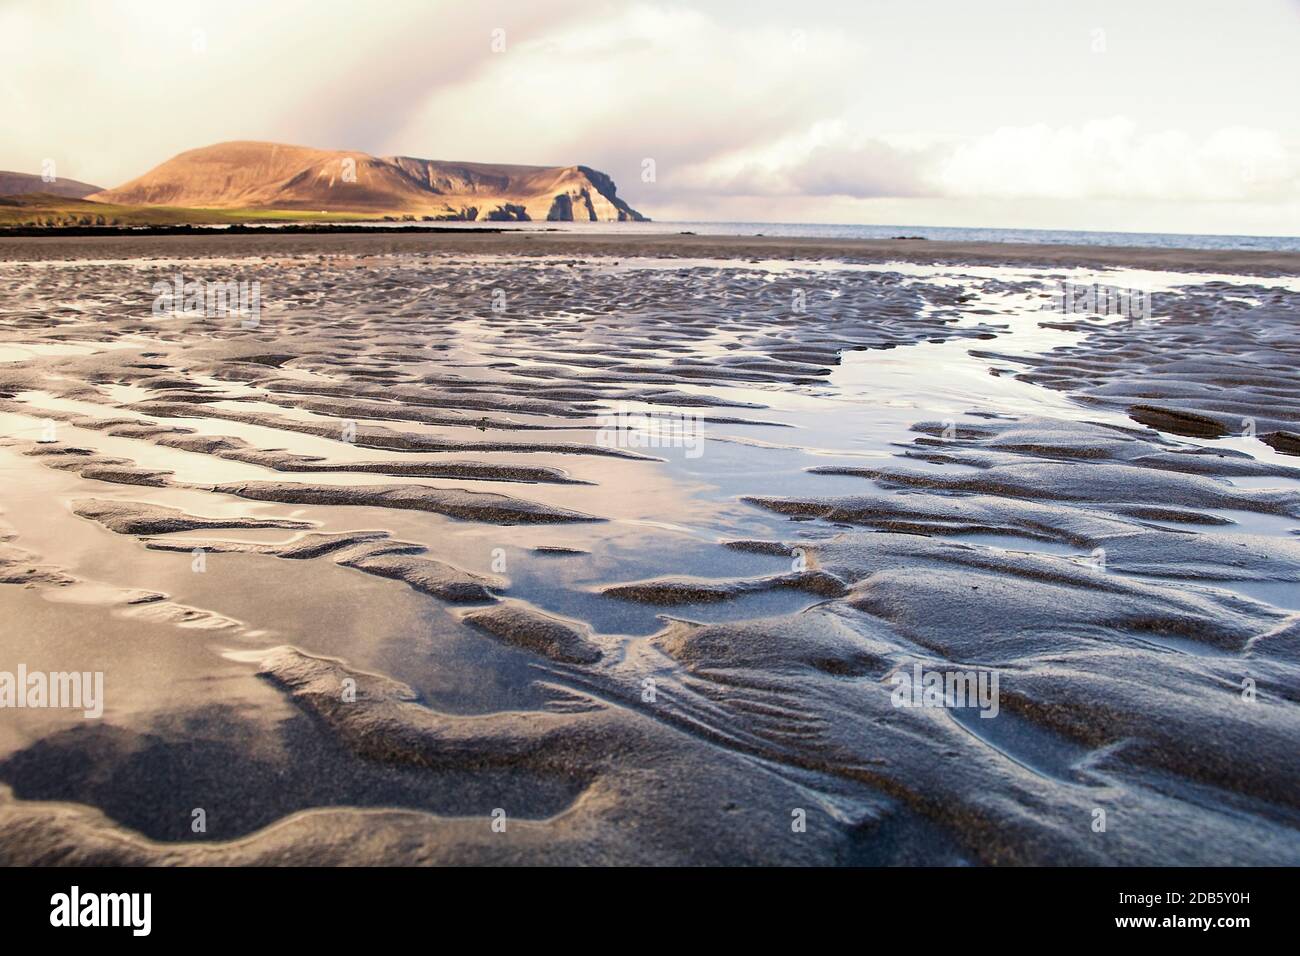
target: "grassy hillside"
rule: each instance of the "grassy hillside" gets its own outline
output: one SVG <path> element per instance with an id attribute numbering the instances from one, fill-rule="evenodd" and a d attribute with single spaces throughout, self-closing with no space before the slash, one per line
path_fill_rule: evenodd
<path id="1" fill-rule="evenodd" d="M 291 221 L 348 222 L 376 218 L 374 213 L 252 209 L 199 209 L 157 206 L 135 206 L 76 199 L 47 194 L 28 194 L 19 196 L 0 196 L 0 227 L 52 227 L 109 225 L 130 226 L 194 224 L 223 224 L 243 222 Z"/>

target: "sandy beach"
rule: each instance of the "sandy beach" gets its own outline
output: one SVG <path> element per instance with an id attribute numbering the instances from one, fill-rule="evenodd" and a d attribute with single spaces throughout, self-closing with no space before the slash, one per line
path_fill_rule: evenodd
<path id="1" fill-rule="evenodd" d="M 1300 253 L 564 233 L 276 235 L 0 239 L 0 670 L 102 675 L 102 709 L 13 705 L 0 723 L 0 862 L 11 864 L 1300 864 Z M 933 700 L 927 675 L 969 683 L 968 700 Z M 1122 290 L 1126 315 L 1101 307 L 1097 290 Z"/>

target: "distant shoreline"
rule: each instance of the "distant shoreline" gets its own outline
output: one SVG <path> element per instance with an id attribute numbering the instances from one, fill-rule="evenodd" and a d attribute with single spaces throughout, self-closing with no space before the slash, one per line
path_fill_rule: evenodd
<path id="1" fill-rule="evenodd" d="M 163 236 L 266 233 L 297 234 L 336 233 L 480 233 L 494 234 L 506 231 L 498 227 L 438 226 L 402 226 L 320 223 L 289 223 L 282 225 L 259 225 L 237 223 L 228 225 L 177 224 L 173 225 L 21 227 L 0 228 L 0 238 L 91 237 L 126 236 Z"/>
<path id="2" fill-rule="evenodd" d="M 25 218 L 22 207 L 9 208 L 0 196 L 0 236 L 161 235 L 204 234 L 206 230 L 245 232 L 277 229 L 292 233 L 320 233 L 366 231 L 449 232 L 560 232 L 587 236 L 603 234 L 615 235 L 690 236 L 811 240 L 850 240 L 866 242 L 903 239 L 928 242 L 1008 244 L 1038 246 L 1092 246 L 1176 250 L 1226 250 L 1300 253 L 1300 236 L 1150 232 L 1023 228 L 934 226 L 917 224 L 855 224 L 658 220 L 629 222 L 537 219 L 519 220 L 376 216 L 322 212 L 294 215 L 288 210 L 269 210 L 257 215 L 248 210 L 201 210 L 174 208 L 116 207 L 118 215 L 69 215 L 77 210 L 67 209 L 62 219 L 43 223 Z"/>
<path id="3" fill-rule="evenodd" d="M 1025 243 L 791 238 L 768 236 L 712 236 L 688 234 L 619 233 L 613 229 L 592 233 L 443 226 L 390 227 L 323 224 L 300 227 L 275 227 L 122 229 L 106 234 L 102 229 L 74 227 L 59 233 L 38 229 L 35 236 L 0 232 L 0 261 L 23 261 L 300 255 L 487 254 L 511 256 L 650 257 L 697 259 L 730 259 L 840 260 L 864 263 L 900 261 L 980 266 L 1009 266 L 1041 269 L 1118 268 L 1262 276 L 1300 276 L 1300 252 L 1228 249 L 1183 249 L 1085 245 L 1036 245 Z"/>

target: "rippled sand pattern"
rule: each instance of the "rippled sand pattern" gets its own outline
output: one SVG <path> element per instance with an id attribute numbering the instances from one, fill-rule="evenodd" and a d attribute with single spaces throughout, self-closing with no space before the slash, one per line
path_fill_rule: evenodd
<path id="1" fill-rule="evenodd" d="M 1042 312 L 1056 278 L 1092 281 L 1076 270 L 769 260 L 369 255 L 348 254 L 0 263 L 0 670 L 104 672 L 104 716 L 65 709 L 0 709 L 0 861 L 8 863 L 357 863 L 1300 864 L 1300 296 L 1292 279 L 1107 272 L 1104 281 L 1156 289 L 1151 320 Z M 154 283 L 260 281 L 258 313 L 156 314 Z M 899 674 L 996 674 L 997 706 L 899 706 Z"/>

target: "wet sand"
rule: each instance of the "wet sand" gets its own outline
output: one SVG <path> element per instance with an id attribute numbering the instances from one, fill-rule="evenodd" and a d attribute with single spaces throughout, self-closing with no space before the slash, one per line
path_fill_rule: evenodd
<path id="1" fill-rule="evenodd" d="M 0 670 L 104 672 L 104 716 L 65 709 L 0 709 L 0 860 L 7 863 L 1300 864 L 1300 255 L 936 243 L 552 234 L 385 235 L 0 239 Z M 260 313 L 154 314 L 154 283 L 260 281 Z M 918 665 L 927 672 L 998 675 L 997 708 L 899 705 L 898 682 Z M 1143 319 L 1047 311 L 1058 279 L 1151 291 L 1154 313 Z"/>

